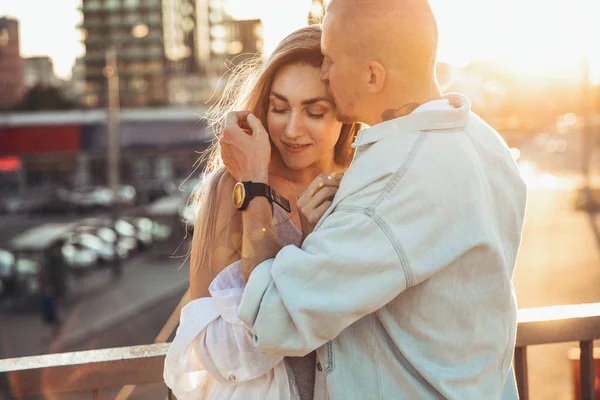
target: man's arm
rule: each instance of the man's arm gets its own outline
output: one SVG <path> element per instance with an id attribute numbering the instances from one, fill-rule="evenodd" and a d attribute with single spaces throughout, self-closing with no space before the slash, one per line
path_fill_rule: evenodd
<path id="1" fill-rule="evenodd" d="M 243 242 L 244 253 L 242 258 L 243 264 L 244 282 L 247 282 L 251 273 L 261 262 L 275 257 L 282 247 L 275 233 L 272 218 L 272 209 L 266 198 L 259 197 L 254 199 L 243 213 L 243 223 L 244 229 Z M 334 197 L 337 192 L 343 174 L 322 174 L 316 177 L 300 196 L 298 200 L 297 205 L 302 224 L 302 243 L 331 205 Z M 259 181 L 266 182 L 267 177 L 258 177 Z"/>
<path id="2" fill-rule="evenodd" d="M 306 238 L 302 249 L 292 246 L 284 247 L 274 259 L 263 262 L 253 272 L 246 287 L 238 313 L 239 317 L 254 334 L 257 347 L 262 351 L 291 356 L 305 355 L 338 335 L 341 331 L 354 322 L 384 306 L 408 286 L 400 255 L 376 220 L 359 210 L 341 208 L 325 219 L 321 227 Z"/>

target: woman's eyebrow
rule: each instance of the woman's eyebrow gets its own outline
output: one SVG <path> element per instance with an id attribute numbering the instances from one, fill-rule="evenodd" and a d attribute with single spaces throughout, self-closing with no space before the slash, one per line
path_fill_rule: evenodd
<path id="1" fill-rule="evenodd" d="M 303 105 L 309 105 L 314 104 L 321 101 L 329 102 L 329 103 L 333 104 L 333 102 L 329 97 L 323 96 L 320 96 L 316 97 L 304 100 L 300 103 Z M 271 95 L 282 101 L 289 103 L 289 100 L 284 96 L 274 91 L 271 94 Z"/>

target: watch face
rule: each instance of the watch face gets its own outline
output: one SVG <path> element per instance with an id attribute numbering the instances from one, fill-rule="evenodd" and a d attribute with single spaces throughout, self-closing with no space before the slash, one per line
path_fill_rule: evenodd
<path id="1" fill-rule="evenodd" d="M 244 184 L 240 182 L 238 182 L 234 187 L 233 191 L 232 196 L 233 205 L 239 210 L 242 206 L 244 202 L 246 196 Z"/>

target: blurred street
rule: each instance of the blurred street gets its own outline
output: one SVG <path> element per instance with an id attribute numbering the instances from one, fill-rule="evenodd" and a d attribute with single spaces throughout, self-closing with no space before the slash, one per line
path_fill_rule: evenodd
<path id="1" fill-rule="evenodd" d="M 86 279 L 82 279 L 69 295 L 59 303 L 59 313 L 63 321 L 59 330 L 42 324 L 37 309 L 3 309 L 0 315 L 0 358 L 10 358 L 50 353 L 151 343 L 187 289 L 188 271 L 185 267 L 178 270 L 184 259 L 167 259 L 142 256 L 127 263 L 123 277 L 115 282 L 109 272 L 97 274 Z"/>
<path id="2" fill-rule="evenodd" d="M 520 308 L 526 308 L 570 304 L 600 302 L 600 251 L 597 225 L 600 224 L 600 218 L 575 209 L 583 181 L 580 175 L 581 161 L 581 132 L 574 132 L 564 139 L 568 146 L 564 152 L 548 152 L 543 143 L 531 143 L 521 148 L 520 166 L 528 184 L 529 192 L 525 229 L 514 280 Z M 568 359 L 568 349 L 579 346 L 577 342 L 576 343 L 528 347 L 530 396 L 534 400 L 558 400 L 573 399 L 574 385 L 572 366 Z M 597 179 L 600 175 L 592 169 L 592 177 Z M 592 166 L 600 165 L 593 159 Z"/>

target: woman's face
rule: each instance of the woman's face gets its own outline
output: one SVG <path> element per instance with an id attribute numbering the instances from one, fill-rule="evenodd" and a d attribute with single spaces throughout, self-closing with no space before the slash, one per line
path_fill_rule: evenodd
<path id="1" fill-rule="evenodd" d="M 267 116 L 267 128 L 273 142 L 287 167 L 294 170 L 298 170 L 313 166 L 330 167 L 333 160 L 335 146 L 339 138 L 342 124 L 335 119 L 335 105 L 329 96 L 325 84 L 319 79 L 320 69 L 309 65 L 296 64 L 283 67 L 277 73 L 273 82 L 269 100 L 269 108 Z"/>

